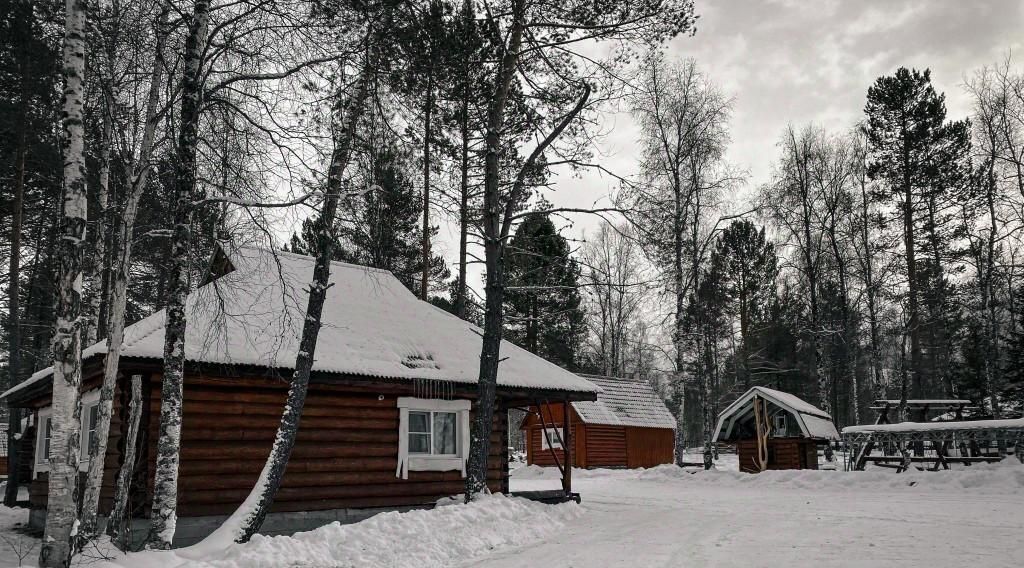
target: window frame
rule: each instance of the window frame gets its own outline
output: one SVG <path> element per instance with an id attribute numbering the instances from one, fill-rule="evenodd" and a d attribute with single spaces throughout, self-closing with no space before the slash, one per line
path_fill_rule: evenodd
<path id="1" fill-rule="evenodd" d="M 561 430 L 561 425 L 554 425 L 547 428 L 542 427 L 538 428 L 541 440 L 541 451 L 560 450 L 564 449 Z M 552 433 L 549 436 L 548 432 Z"/>
<path id="2" fill-rule="evenodd" d="M 80 401 L 80 442 L 79 467 L 80 471 L 87 471 L 89 464 L 89 420 L 90 412 L 94 411 L 98 412 L 100 389 L 93 389 L 82 394 Z M 39 472 L 49 472 L 48 454 L 44 452 L 46 436 L 46 425 L 51 424 L 51 440 L 52 438 L 52 417 L 53 409 L 51 404 L 38 409 L 36 418 L 37 428 L 35 446 L 35 455 L 33 461 L 33 479 Z"/>
<path id="3" fill-rule="evenodd" d="M 399 411 L 399 441 L 398 462 L 395 476 L 406 480 L 410 471 L 460 471 L 464 478 L 469 451 L 469 415 L 471 400 L 461 400 L 425 399 L 410 397 L 400 397 L 396 400 Z M 455 454 L 413 453 L 409 450 L 410 429 L 409 413 L 428 413 L 431 452 L 434 452 L 434 415 L 441 413 L 450 413 L 455 415 Z M 411 432 L 422 434 L 427 432 Z"/>
<path id="4" fill-rule="evenodd" d="M 446 410 L 422 410 L 410 408 L 408 414 L 425 414 L 427 417 L 427 431 L 415 431 L 411 430 L 411 419 L 410 422 L 410 429 L 407 433 L 408 438 L 414 435 L 427 435 L 429 442 L 429 452 L 413 452 L 410 448 L 409 455 L 415 457 L 428 457 L 451 458 L 460 456 L 458 448 L 459 432 L 458 421 L 459 415 L 458 411 Z M 445 414 L 453 416 L 455 423 L 455 451 L 452 453 L 442 453 L 437 451 L 435 433 L 435 416 L 440 414 Z"/>
<path id="5" fill-rule="evenodd" d="M 51 426 L 52 414 L 52 406 L 42 407 L 38 412 L 36 420 L 37 425 L 36 440 L 36 452 L 34 461 L 34 472 L 45 471 L 49 471 L 48 458 L 49 451 L 46 447 L 47 438 L 47 427 Z M 52 433 L 49 438 L 52 438 Z"/>

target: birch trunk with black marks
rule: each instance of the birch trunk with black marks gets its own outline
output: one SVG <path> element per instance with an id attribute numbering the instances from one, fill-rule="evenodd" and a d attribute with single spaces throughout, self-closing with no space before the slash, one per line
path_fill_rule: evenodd
<path id="1" fill-rule="evenodd" d="M 78 466 L 80 453 L 80 421 L 81 349 L 80 324 L 82 293 L 82 267 L 87 225 L 87 202 L 84 151 L 84 115 L 86 20 L 87 4 L 82 0 L 67 0 L 66 5 L 63 62 L 64 85 L 62 123 L 63 184 L 61 214 L 58 221 L 59 241 L 56 257 L 58 264 L 56 320 L 53 339 L 53 382 L 48 494 L 45 528 L 40 550 L 39 565 L 44 568 L 69 566 L 77 513 Z"/>
<path id="2" fill-rule="evenodd" d="M 372 27 L 367 36 L 369 54 L 355 86 L 355 90 L 342 106 L 344 98 L 340 92 L 334 112 L 336 128 L 325 197 L 317 236 L 318 248 L 299 347 L 285 405 L 271 451 L 256 484 L 246 500 L 214 535 L 231 530 L 232 541 L 246 543 L 261 527 L 279 489 L 295 442 L 304 406 L 320 328 L 322 312 L 330 282 L 331 264 L 335 240 L 334 227 L 340 200 L 344 191 L 344 173 L 350 161 L 358 123 L 364 112 L 376 73 L 382 62 L 380 35 L 390 29 L 391 14 L 388 8 L 380 22 Z"/>
<path id="3" fill-rule="evenodd" d="M 504 284 L 504 246 L 502 230 L 504 212 L 501 201 L 500 161 L 502 148 L 502 132 L 505 120 L 505 109 L 516 70 L 524 28 L 525 13 L 522 0 L 516 0 L 513 4 L 513 12 L 508 44 L 502 57 L 495 87 L 488 103 L 485 148 L 483 231 L 486 270 L 484 327 L 478 381 L 478 390 L 466 476 L 466 501 L 487 490 L 487 467 L 495 399 L 500 347 L 502 336 Z"/>
<path id="4" fill-rule="evenodd" d="M 90 538 L 96 534 L 99 497 L 101 489 L 114 394 L 118 373 L 120 352 L 123 344 L 128 281 L 131 262 L 134 226 L 140 201 L 146 186 L 151 167 L 150 162 L 155 141 L 161 90 L 163 86 L 163 51 L 169 10 L 165 3 L 161 8 L 157 26 L 157 39 L 151 73 L 143 134 L 139 150 L 131 165 L 129 193 L 117 225 L 117 239 L 118 249 L 115 253 L 110 278 L 110 297 L 106 312 L 106 351 L 104 361 L 104 372 L 97 409 L 96 442 L 90 449 L 90 459 L 82 505 L 82 538 Z"/>
<path id="5" fill-rule="evenodd" d="M 106 107 L 103 113 L 100 157 L 97 188 L 98 216 L 95 226 L 96 234 L 88 286 L 86 291 L 88 300 L 84 324 L 86 330 L 84 346 L 91 346 L 98 340 L 103 292 L 104 271 L 106 260 L 106 243 L 107 239 L 109 188 L 112 134 L 112 111 L 109 94 L 104 97 Z"/>
<path id="6" fill-rule="evenodd" d="M 207 41 L 210 0 L 196 0 L 185 44 L 183 72 L 181 83 L 181 104 L 179 130 L 174 168 L 173 200 L 175 204 L 173 232 L 165 312 L 164 363 L 161 394 L 161 410 L 154 483 L 150 531 L 147 540 L 147 549 L 170 549 L 176 526 L 177 489 L 181 427 L 186 324 L 185 303 L 188 290 L 188 258 L 191 241 L 191 221 L 196 189 L 197 130 L 201 112 L 202 86 L 202 54 Z"/>
<path id="7" fill-rule="evenodd" d="M 117 477 L 112 510 L 109 516 L 106 527 L 106 533 L 120 550 L 127 550 L 127 523 L 130 522 L 130 512 L 128 508 L 128 503 L 131 493 L 131 484 L 135 469 L 138 434 L 142 410 L 142 381 L 140 375 L 133 375 L 131 379 L 131 396 L 129 410 L 128 428 L 122 461 Z"/>

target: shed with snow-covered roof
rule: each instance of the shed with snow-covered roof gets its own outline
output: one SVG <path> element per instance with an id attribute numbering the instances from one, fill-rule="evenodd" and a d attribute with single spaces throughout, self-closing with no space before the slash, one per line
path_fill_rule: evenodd
<path id="1" fill-rule="evenodd" d="M 738 450 L 740 471 L 754 473 L 770 469 L 817 469 L 817 445 L 838 439 L 839 435 L 830 415 L 792 394 L 764 387 L 753 387 L 736 400 L 720 413 L 714 436 L 716 442 L 734 443 Z"/>
<path id="2" fill-rule="evenodd" d="M 463 492 L 481 345 L 479 328 L 417 298 L 388 271 L 334 262 L 308 392 L 294 451 L 264 530 L 285 533 L 337 521 L 352 522 L 386 508 L 430 506 L 439 499 Z M 247 247 L 218 250 L 204 283 L 187 297 L 186 355 L 175 546 L 191 543 L 206 534 L 217 518 L 231 514 L 251 492 L 270 451 L 285 402 L 289 379 L 296 359 L 314 263 L 311 257 Z M 149 514 L 160 417 L 164 314 L 162 310 L 126 327 L 112 414 L 101 501 L 101 515 L 111 508 L 115 478 L 125 455 L 132 376 L 141 377 L 142 405 L 132 499 L 134 517 L 144 522 Z M 491 492 L 508 492 L 507 408 L 526 405 L 539 398 L 568 402 L 594 400 L 600 387 L 508 342 L 502 343 L 487 480 Z M 0 395 L 5 403 L 33 411 L 37 426 L 34 446 L 30 522 L 38 525 L 44 517 L 47 495 L 51 369 L 45 369 Z M 105 343 L 83 349 L 82 437 L 92 435 Z M 86 459 L 88 442 L 80 444 Z"/>
<path id="3" fill-rule="evenodd" d="M 601 388 L 596 400 L 572 402 L 569 406 L 570 442 L 574 453 L 573 466 L 582 468 L 605 467 L 649 467 L 673 462 L 676 420 L 649 384 L 645 381 L 590 375 L 581 375 Z M 527 463 L 545 466 L 561 465 L 565 458 L 562 451 L 564 439 L 565 415 L 562 405 L 549 404 L 539 400 L 528 408 L 528 413 L 521 425 L 526 443 Z"/>

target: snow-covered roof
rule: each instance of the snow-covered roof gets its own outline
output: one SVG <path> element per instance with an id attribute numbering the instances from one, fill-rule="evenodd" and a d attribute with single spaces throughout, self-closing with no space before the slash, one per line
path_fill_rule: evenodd
<path id="1" fill-rule="evenodd" d="M 600 387 L 601 391 L 596 401 L 571 402 L 574 409 L 584 423 L 592 424 L 675 429 L 676 420 L 649 384 L 643 381 L 629 379 L 582 375 Z"/>
<path id="2" fill-rule="evenodd" d="M 760 397 L 793 416 L 803 435 L 808 438 L 821 439 L 839 439 L 839 434 L 830 415 L 792 394 L 764 387 L 753 387 L 720 413 L 714 437 L 716 441 L 720 439 L 729 439 L 736 424 L 750 418 L 753 414 L 753 401 L 755 397 Z"/>
<path id="3" fill-rule="evenodd" d="M 912 406 L 950 406 L 971 405 L 973 401 L 961 399 L 907 399 L 906 404 Z M 881 399 L 874 401 L 874 405 L 887 404 L 892 406 L 901 404 L 899 399 Z"/>
<path id="4" fill-rule="evenodd" d="M 417 298 L 388 271 L 334 261 L 312 370 L 391 379 L 425 379 L 476 384 L 478 377 L 482 332 L 479 328 Z M 234 270 L 199 287 L 187 296 L 186 359 L 194 362 L 260 366 L 282 369 L 294 368 L 314 264 L 313 257 L 240 246 L 226 253 Z M 503 340 L 498 375 L 498 386 L 593 393 L 601 390 L 591 382 Z M 126 327 L 122 357 L 162 359 L 165 314 L 162 310 Z M 0 395 L 4 397 L 52 375 L 50 367 Z M 83 350 L 83 359 L 106 352 L 105 343 L 98 343 Z"/>
<path id="5" fill-rule="evenodd" d="M 845 427 L 842 431 L 843 435 L 852 434 L 875 433 L 905 433 L 937 431 L 964 430 L 1024 430 L 1024 418 L 1019 419 L 985 420 L 934 422 L 906 422 L 890 424 L 859 425 Z"/>

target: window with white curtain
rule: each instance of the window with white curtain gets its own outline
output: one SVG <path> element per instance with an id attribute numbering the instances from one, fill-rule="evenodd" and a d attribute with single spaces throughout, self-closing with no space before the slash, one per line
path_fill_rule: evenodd
<path id="1" fill-rule="evenodd" d="M 409 471 L 460 471 L 465 476 L 465 466 L 469 450 L 469 400 L 447 400 L 400 397 L 398 401 L 399 415 L 399 455 L 396 476 L 407 480 Z"/>

